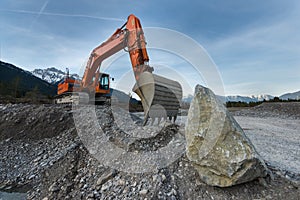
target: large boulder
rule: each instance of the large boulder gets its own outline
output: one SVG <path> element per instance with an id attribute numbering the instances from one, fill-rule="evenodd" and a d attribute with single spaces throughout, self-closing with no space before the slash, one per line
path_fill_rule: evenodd
<path id="1" fill-rule="evenodd" d="M 188 119 L 185 132 L 187 143 L 187 157 L 193 164 L 203 182 L 213 186 L 226 187 L 250 181 L 267 175 L 268 171 L 265 164 L 256 151 L 254 147 L 244 133 L 242 129 L 223 104 L 210 89 L 197 85 L 195 89 L 195 94 L 188 113 Z"/>

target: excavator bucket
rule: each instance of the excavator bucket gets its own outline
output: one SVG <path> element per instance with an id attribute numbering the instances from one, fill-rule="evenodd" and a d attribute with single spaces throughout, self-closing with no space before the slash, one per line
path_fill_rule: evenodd
<path id="1" fill-rule="evenodd" d="M 182 88 L 180 84 L 176 81 L 171 80 L 148 72 L 143 72 L 134 86 L 132 90 L 140 97 L 144 111 L 144 121 L 143 125 L 147 125 L 146 124 L 149 118 L 151 118 L 153 123 L 156 117 L 159 123 L 162 118 L 167 119 L 167 116 L 171 120 L 175 121 L 177 117 L 180 106 L 180 102 L 182 98 Z"/>

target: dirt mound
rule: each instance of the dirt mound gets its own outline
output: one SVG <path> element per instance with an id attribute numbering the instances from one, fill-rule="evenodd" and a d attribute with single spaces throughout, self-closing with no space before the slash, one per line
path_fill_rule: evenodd
<path id="1" fill-rule="evenodd" d="M 2 140 L 11 138 L 16 139 L 33 139 L 38 140 L 44 138 L 54 137 L 60 134 L 65 130 L 69 129 L 74 126 L 74 124 L 71 111 L 71 107 L 66 105 L 56 105 L 46 104 L 42 105 L 26 104 L 0 104 L 0 141 Z"/>
<path id="2" fill-rule="evenodd" d="M 300 102 L 267 102 L 250 109 L 246 109 L 234 112 L 234 115 L 241 116 L 264 117 L 272 117 L 285 118 L 296 119 L 300 119 Z"/>

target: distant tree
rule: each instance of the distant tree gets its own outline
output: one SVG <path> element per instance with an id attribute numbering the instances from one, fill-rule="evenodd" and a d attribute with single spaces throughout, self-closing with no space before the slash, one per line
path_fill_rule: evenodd
<path id="1" fill-rule="evenodd" d="M 25 97 L 27 99 L 31 100 L 31 101 L 36 103 L 38 100 L 40 95 L 38 86 L 36 85 L 33 89 L 33 90 L 26 92 Z"/>
<path id="2" fill-rule="evenodd" d="M 261 101 L 259 102 L 252 102 L 246 103 L 248 102 L 244 102 L 238 101 L 240 102 L 233 102 L 229 101 L 227 102 L 226 103 L 226 107 L 253 107 L 258 105 L 262 103 Z"/>
<path id="3" fill-rule="evenodd" d="M 12 94 L 15 98 L 19 98 L 20 96 L 19 88 L 20 78 L 21 77 L 17 76 L 12 80 L 13 92 L 13 94 Z"/>
<path id="4" fill-rule="evenodd" d="M 280 102 L 281 101 L 279 97 L 274 97 L 273 100 L 273 102 Z"/>
<path id="5" fill-rule="evenodd" d="M 232 104 L 233 103 L 229 101 L 227 102 L 226 103 L 226 107 L 233 107 Z"/>
<path id="6" fill-rule="evenodd" d="M 1 95 L 5 95 L 5 84 L 4 83 L 0 81 L 0 93 Z"/>

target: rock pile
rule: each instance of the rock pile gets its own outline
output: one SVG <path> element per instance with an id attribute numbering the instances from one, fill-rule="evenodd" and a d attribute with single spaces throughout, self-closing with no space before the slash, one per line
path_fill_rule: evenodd
<path id="1" fill-rule="evenodd" d="M 295 119 L 299 120 L 300 118 L 300 102 L 265 102 L 258 106 L 249 109 L 245 109 L 238 111 L 234 112 L 234 115 L 241 116 L 247 116 L 264 118 L 269 117 L 274 117 L 284 119 Z"/>
<path id="2" fill-rule="evenodd" d="M 77 134 L 74 123 L 68 123 L 73 120 L 69 107 L 62 105 L 26 105 L 22 104 L 0 105 L 0 123 L 3 130 L 14 127 L 8 131 L 0 131 L 0 191 L 12 192 L 27 192 L 27 199 L 42 199 L 47 200 L 60 199 L 181 199 L 260 199 L 264 197 L 271 199 L 296 199 L 300 194 L 299 187 L 276 175 L 274 181 L 267 181 L 268 187 L 262 186 L 259 182 L 255 181 L 230 188 L 211 187 L 201 181 L 199 175 L 186 156 L 182 155 L 168 166 L 146 173 L 130 173 L 120 170 L 116 170 L 101 163 L 91 155 Z M 124 125 L 126 133 L 139 137 L 139 133 L 147 129 L 155 131 L 155 128 L 146 127 L 134 130 L 133 124 L 128 124 L 127 117 L 114 116 L 118 111 L 113 114 L 110 107 L 103 106 L 97 106 L 96 111 L 101 127 L 106 135 L 110 136 L 112 143 L 130 151 L 156 151 L 175 141 L 173 133 L 182 129 L 174 125 L 160 133 L 153 133 L 153 141 L 149 138 L 150 143 L 139 139 L 127 144 L 128 140 L 122 139 L 122 135 L 127 136 L 119 129 Z M 33 116 L 36 110 L 36 116 L 39 120 L 39 126 L 32 125 L 24 126 L 25 116 Z M 20 130 L 24 128 L 27 134 L 17 137 L 19 132 L 13 130 Z M 142 120 L 132 116 L 133 123 L 142 123 Z M 49 128 L 47 124 L 56 124 L 54 131 Z M 14 121 L 19 118 L 20 124 Z M 60 133 L 55 132 L 62 129 Z M 45 129 L 38 129 L 45 126 Z M 120 111 L 120 115 L 125 115 Z"/>

